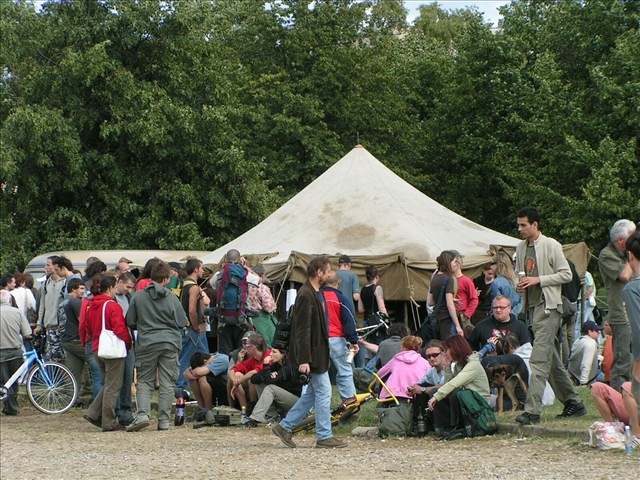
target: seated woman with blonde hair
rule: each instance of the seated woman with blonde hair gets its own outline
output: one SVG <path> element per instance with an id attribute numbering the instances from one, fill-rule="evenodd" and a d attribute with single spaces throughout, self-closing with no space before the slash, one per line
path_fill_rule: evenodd
<path id="1" fill-rule="evenodd" d="M 376 373 L 384 380 L 387 386 L 394 396 L 401 399 L 409 400 L 413 397 L 409 391 L 409 387 L 417 383 L 432 367 L 419 353 L 422 342 L 422 338 L 415 336 L 405 336 L 401 342 L 401 350 L 386 364 Z M 385 388 L 381 390 L 380 397 L 381 400 L 391 397 Z"/>

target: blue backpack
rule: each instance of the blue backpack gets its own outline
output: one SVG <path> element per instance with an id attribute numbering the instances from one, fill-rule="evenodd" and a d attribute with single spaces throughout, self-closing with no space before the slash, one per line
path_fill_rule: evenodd
<path id="1" fill-rule="evenodd" d="M 216 288 L 217 310 L 219 318 L 238 318 L 244 316 L 245 313 L 248 287 L 247 280 L 247 271 L 241 264 L 225 264 Z"/>

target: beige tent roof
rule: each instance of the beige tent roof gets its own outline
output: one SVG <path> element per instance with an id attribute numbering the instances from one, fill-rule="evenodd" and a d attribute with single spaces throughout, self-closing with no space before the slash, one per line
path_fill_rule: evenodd
<path id="1" fill-rule="evenodd" d="M 381 270 L 386 299 L 394 300 L 425 300 L 429 281 L 429 272 L 435 268 L 435 258 L 443 249 L 459 250 L 465 257 L 465 270 L 474 275 L 493 253 L 501 248 L 512 250 L 519 240 L 500 233 L 468 220 L 431 199 L 395 174 L 361 146 L 357 146 L 305 188 L 259 224 L 237 238 L 204 257 L 205 264 L 218 264 L 229 249 L 236 248 L 253 263 L 263 262 L 271 279 L 304 281 L 304 269 L 311 255 L 329 254 L 335 262 L 339 254 L 348 254 L 354 261 L 354 269 L 362 278 L 367 265 L 375 265 Z"/>
<path id="2" fill-rule="evenodd" d="M 275 254 L 268 263 L 286 262 L 292 251 L 314 254 L 330 254 L 345 253 L 351 256 L 375 256 L 399 252 L 409 259 L 419 261 L 433 261 L 442 250 L 455 249 L 467 256 L 487 255 L 490 245 L 515 246 L 518 240 L 472 222 L 441 205 L 415 188 L 391 171 L 360 145 L 356 147 L 305 188 L 263 221 L 242 235 L 206 256 L 204 262 L 217 263 L 229 248 L 235 248 L 244 254 Z"/>

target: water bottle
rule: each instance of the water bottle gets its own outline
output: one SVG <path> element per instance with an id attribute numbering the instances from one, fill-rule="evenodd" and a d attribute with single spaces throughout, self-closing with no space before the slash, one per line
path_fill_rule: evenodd
<path id="1" fill-rule="evenodd" d="M 417 423 L 416 428 L 417 426 L 417 432 L 418 436 L 424 436 L 426 433 L 426 422 L 424 417 L 422 413 L 420 413 L 417 419 Z"/>
<path id="2" fill-rule="evenodd" d="M 633 445 L 633 440 L 630 428 L 627 424 L 624 429 L 624 433 L 625 443 L 624 441 L 625 451 L 626 455 L 630 456 L 632 455 Z"/>
<path id="3" fill-rule="evenodd" d="M 241 408 L 241 424 L 244 425 L 249 422 L 247 421 L 249 420 L 246 414 L 246 408 L 247 407 L 243 406 Z"/>
<path id="4" fill-rule="evenodd" d="M 176 397 L 176 403 L 175 418 L 174 422 L 175 426 L 180 426 L 184 424 L 185 420 L 185 400 L 181 393 L 180 395 Z"/>

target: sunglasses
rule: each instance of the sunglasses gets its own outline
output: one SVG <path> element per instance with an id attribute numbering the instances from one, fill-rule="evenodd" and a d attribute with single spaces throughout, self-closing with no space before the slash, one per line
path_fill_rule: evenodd
<path id="1" fill-rule="evenodd" d="M 502 310 L 507 309 L 511 307 L 510 305 L 506 306 L 496 306 L 492 307 L 494 311 L 495 310 Z"/>
<path id="2" fill-rule="evenodd" d="M 426 354 L 426 358 L 428 359 L 430 358 L 434 358 L 440 355 L 443 352 L 437 352 L 439 353 L 434 353 Z"/>

